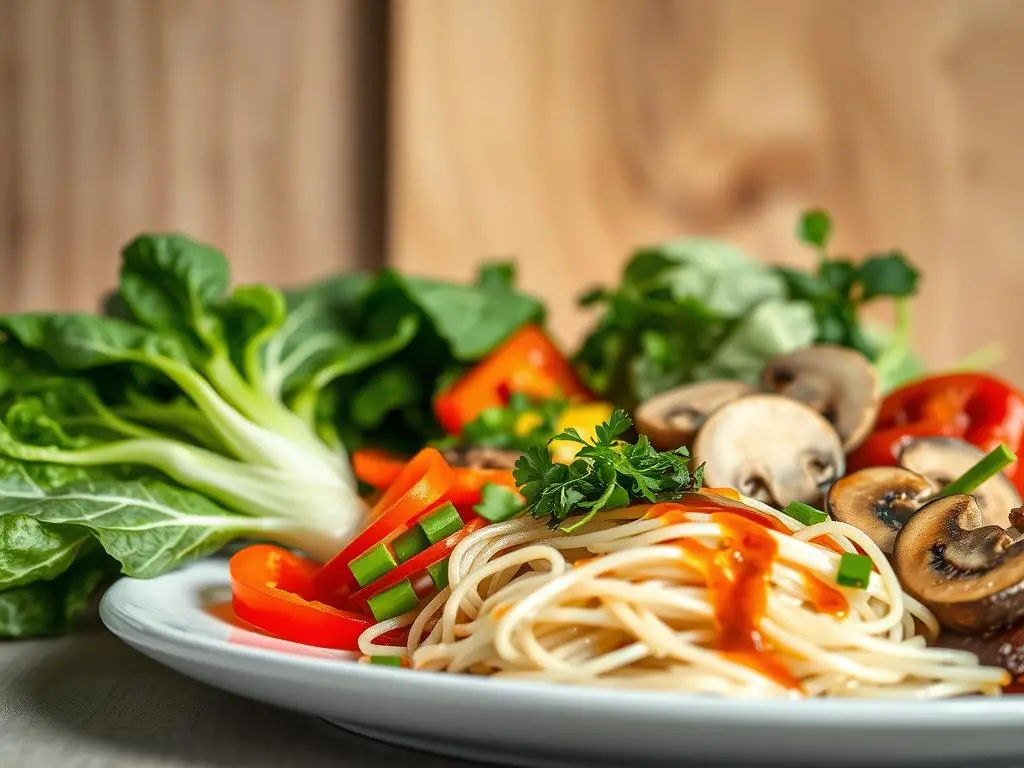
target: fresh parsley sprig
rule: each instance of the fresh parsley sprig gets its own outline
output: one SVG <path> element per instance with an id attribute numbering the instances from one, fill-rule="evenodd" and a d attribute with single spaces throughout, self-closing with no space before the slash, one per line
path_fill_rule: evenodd
<path id="1" fill-rule="evenodd" d="M 516 464 L 514 476 L 531 514 L 538 519 L 548 519 L 550 527 L 569 532 L 588 522 L 600 511 L 623 507 L 635 501 L 657 502 L 678 499 L 685 493 L 700 490 L 704 465 L 690 471 L 691 460 L 685 447 L 665 452 L 656 450 L 643 435 L 634 444 L 619 439 L 633 424 L 624 411 L 617 409 L 608 420 L 597 427 L 595 440 L 588 441 L 572 428 L 554 436 L 551 440 L 568 440 L 582 445 L 573 463 L 567 465 L 555 463 L 546 447 L 531 447 Z"/>

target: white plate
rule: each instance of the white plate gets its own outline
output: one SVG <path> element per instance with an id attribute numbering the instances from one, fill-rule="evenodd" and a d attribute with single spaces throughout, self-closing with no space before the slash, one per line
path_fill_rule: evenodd
<path id="1" fill-rule="evenodd" d="M 182 673 L 237 694 L 320 717 L 374 738 L 436 752 L 515 765 L 674 765 L 710 761 L 750 765 L 959 764 L 1012 759 L 1016 765 L 1024 751 L 1024 696 L 994 700 L 978 698 L 926 703 L 823 700 L 785 702 L 729 701 L 675 694 L 597 690 L 576 687 L 512 682 L 355 664 L 351 655 L 306 647 L 264 637 L 232 625 L 225 613 L 229 580 L 225 561 L 205 561 L 153 580 L 120 579 L 106 594 L 100 608 L 104 623 L 131 646 Z"/>

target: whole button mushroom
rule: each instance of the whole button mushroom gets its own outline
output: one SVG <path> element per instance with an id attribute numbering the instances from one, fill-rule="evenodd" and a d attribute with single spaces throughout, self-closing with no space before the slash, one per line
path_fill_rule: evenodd
<path id="1" fill-rule="evenodd" d="M 755 391 L 753 387 L 745 382 L 728 380 L 713 380 L 674 388 L 649 398 L 639 405 L 634 414 L 638 432 L 648 437 L 654 447 L 660 450 L 673 450 L 682 446 L 690 446 L 696 433 L 710 414 L 719 407 L 737 398 Z"/>
<path id="2" fill-rule="evenodd" d="M 984 525 L 984 518 L 975 497 L 965 494 L 954 494 L 930 502 L 909 519 L 896 537 L 893 552 L 893 567 L 904 588 L 928 607 L 945 626 L 965 632 L 984 632 L 1005 627 L 1024 617 L 1024 543 L 1017 541 L 999 526 Z M 1015 527 L 1021 523 L 1022 510 L 1010 512 L 1009 520 Z"/>
<path id="3" fill-rule="evenodd" d="M 732 401 L 714 411 L 698 432 L 693 447 L 693 454 L 705 463 L 704 480 L 707 485 L 733 487 L 748 496 L 781 508 L 794 500 L 817 506 L 822 500 L 824 489 L 843 473 L 845 458 L 842 443 L 836 430 L 814 409 L 796 400 L 773 394 L 752 394 Z"/>
<path id="4" fill-rule="evenodd" d="M 880 386 L 875 368 L 865 356 L 851 349 L 829 345 L 814 345 L 769 360 L 762 372 L 761 380 L 762 388 L 802 401 L 819 412 L 834 426 L 841 437 L 845 451 L 850 452 L 864 440 L 874 425 L 881 403 Z"/>

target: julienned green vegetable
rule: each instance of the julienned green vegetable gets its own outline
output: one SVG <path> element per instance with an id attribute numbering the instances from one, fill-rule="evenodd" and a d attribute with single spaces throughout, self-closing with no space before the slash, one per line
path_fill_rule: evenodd
<path id="1" fill-rule="evenodd" d="M 602 313 L 575 358 L 591 387 L 613 402 L 628 407 L 674 386 L 706 379 L 736 379 L 754 381 L 767 360 L 819 341 L 857 348 L 880 366 L 882 382 L 889 387 L 921 370 L 910 353 L 905 306 L 901 304 L 898 327 L 890 336 L 865 327 L 858 314 L 864 303 L 886 297 L 902 302 L 916 291 L 918 273 L 898 251 L 872 255 L 859 263 L 826 255 L 831 223 L 823 212 L 806 213 L 797 229 L 799 237 L 818 251 L 818 264 L 814 270 L 775 268 L 754 261 L 741 250 L 716 240 L 682 239 L 638 250 L 625 268 L 620 285 L 613 290 L 595 289 L 581 298 L 582 305 L 602 308 Z"/>
<path id="2" fill-rule="evenodd" d="M 344 275 L 287 295 L 265 284 L 231 288 L 228 264 L 218 251 L 178 235 L 144 235 L 125 247 L 119 292 L 108 303 L 108 315 L 24 314 L 0 318 L 0 637 L 63 632 L 99 583 L 114 571 L 146 578 L 211 552 L 238 536 L 269 539 L 300 547 L 316 557 L 331 557 L 359 529 L 366 515 L 342 443 L 374 442 L 378 429 L 397 414 L 409 421 L 404 432 L 437 433 L 430 416 L 430 398 L 441 377 L 483 356 L 525 322 L 539 319 L 540 304 L 511 290 L 509 270 L 489 268 L 476 286 L 458 286 L 385 272 L 378 276 Z"/>

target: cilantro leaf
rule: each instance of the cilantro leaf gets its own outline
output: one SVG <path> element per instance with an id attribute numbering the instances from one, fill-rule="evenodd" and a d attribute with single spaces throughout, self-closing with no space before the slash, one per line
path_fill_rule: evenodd
<path id="1" fill-rule="evenodd" d="M 786 283 L 790 299 L 808 302 L 812 306 L 817 330 L 814 342 L 840 345 L 859 351 L 875 363 L 883 355 L 893 359 L 897 353 L 878 343 L 877 336 L 863 326 L 859 313 L 862 305 L 877 298 L 904 299 L 916 293 L 920 274 L 899 250 L 870 255 L 858 264 L 846 257 L 832 258 L 825 253 L 828 230 L 824 239 L 818 236 L 823 231 L 821 221 L 815 223 L 816 211 L 804 215 L 798 228 L 801 239 L 819 249 L 818 271 L 813 272 L 784 267 L 776 268 L 776 272 Z"/>
<path id="2" fill-rule="evenodd" d="M 804 213 L 798 223 L 796 234 L 801 241 L 823 250 L 826 246 L 831 232 L 831 221 L 829 215 L 823 210 L 812 210 Z"/>
<path id="3" fill-rule="evenodd" d="M 483 486 L 482 493 L 482 501 L 473 507 L 474 511 L 482 517 L 492 523 L 500 522 L 509 519 L 524 509 L 525 504 L 515 491 L 505 486 L 489 483 Z"/>
<path id="4" fill-rule="evenodd" d="M 916 292 L 917 284 L 920 275 L 919 271 L 910 264 L 900 251 L 891 251 L 887 253 L 872 255 L 861 264 L 857 271 L 857 279 L 862 287 L 862 300 L 866 301 L 879 296 L 902 297 L 909 296 Z"/>
<path id="5" fill-rule="evenodd" d="M 576 441 L 583 444 L 571 465 L 555 464 L 546 448 L 530 448 L 516 464 L 514 476 L 530 512 L 535 518 L 548 520 L 550 526 L 568 532 L 584 524 L 601 511 L 626 506 L 634 501 L 656 502 L 677 499 L 686 493 L 699 490 L 702 481 L 703 467 L 690 471 L 691 458 L 685 448 L 664 452 L 656 450 L 643 435 L 634 444 L 619 440 L 619 436 L 630 429 L 632 422 L 624 411 L 618 410 L 595 430 L 597 437 L 592 441 L 585 440 L 573 429 L 552 439 Z"/>
<path id="6" fill-rule="evenodd" d="M 859 276 L 859 270 L 852 260 L 843 258 L 837 259 L 825 259 L 820 263 L 818 274 L 821 281 L 837 294 L 845 298 L 849 297 L 853 287 Z"/>

